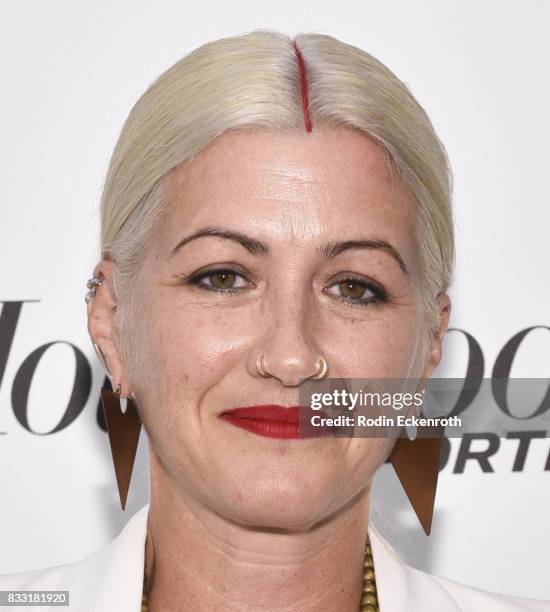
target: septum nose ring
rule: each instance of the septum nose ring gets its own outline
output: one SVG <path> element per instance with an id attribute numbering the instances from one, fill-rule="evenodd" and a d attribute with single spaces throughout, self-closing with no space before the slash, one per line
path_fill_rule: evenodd
<path id="1" fill-rule="evenodd" d="M 328 364 L 325 358 L 319 355 L 318 360 L 318 365 L 316 373 L 308 378 L 314 380 L 318 380 L 323 379 L 326 375 L 328 371 Z M 264 358 L 264 353 L 259 353 L 256 361 L 256 365 L 258 372 L 262 377 L 267 378 L 273 377 L 266 369 L 263 362 Z"/>

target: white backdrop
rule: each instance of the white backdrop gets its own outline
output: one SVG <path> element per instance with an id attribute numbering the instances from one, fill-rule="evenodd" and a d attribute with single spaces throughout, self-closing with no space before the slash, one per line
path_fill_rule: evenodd
<path id="1" fill-rule="evenodd" d="M 96 424 L 96 410 L 103 376 L 87 335 L 83 290 L 97 260 L 99 195 L 112 148 L 130 108 L 152 80 L 190 50 L 207 41 L 260 28 L 277 29 L 291 35 L 303 31 L 325 32 L 374 54 L 404 80 L 427 111 L 448 150 L 456 179 L 457 267 L 451 326 L 469 332 L 482 347 L 488 378 L 499 351 L 512 336 L 531 326 L 550 326 L 549 244 L 550 202 L 550 86 L 548 77 L 550 4 L 541 0 L 504 1 L 328 2 L 281 0 L 275 3 L 244 2 L 104 1 L 35 0 L 4 4 L 0 26 L 0 54 L 2 98 L 0 153 L 2 173 L 0 236 L 1 278 L 0 315 L 0 574 L 75 561 L 109 541 L 148 498 L 146 440 L 142 437 L 126 513 L 120 511 L 106 434 Z M 376 522 L 402 555 L 422 569 L 480 587 L 518 595 L 550 599 L 550 470 L 545 470 L 550 439 L 532 442 L 523 470 L 511 471 L 519 442 L 504 440 L 491 461 L 494 471 L 484 473 L 474 460 L 467 463 L 463 473 L 453 473 L 459 440 L 453 440 L 450 458 L 440 476 L 432 536 L 425 538 L 389 464 L 382 467 L 375 480 Z M 540 327 L 527 336 L 514 363 L 514 376 L 539 377 L 550 375 L 550 330 Z M 46 435 L 60 422 L 70 398 L 75 375 L 75 354 L 70 344 L 82 351 L 93 368 L 92 393 L 77 418 L 61 431 Z M 445 358 L 438 375 L 463 376 L 468 354 L 463 336 L 454 332 L 445 341 Z M 27 403 L 28 426 L 16 417 L 14 406 L 24 403 L 16 377 L 36 349 L 53 342 L 36 366 Z"/>

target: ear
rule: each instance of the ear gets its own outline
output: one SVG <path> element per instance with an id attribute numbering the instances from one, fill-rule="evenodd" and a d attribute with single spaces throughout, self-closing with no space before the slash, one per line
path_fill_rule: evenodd
<path id="1" fill-rule="evenodd" d="M 436 299 L 438 304 L 437 308 L 438 314 L 434 329 L 429 330 L 430 337 L 429 340 L 429 349 L 424 377 L 425 379 L 429 379 L 435 369 L 440 363 L 442 356 L 442 346 L 444 337 L 448 327 L 451 310 L 451 300 L 447 293 L 443 292 L 438 294 Z"/>
<path id="2" fill-rule="evenodd" d="M 121 384 L 120 398 L 128 397 L 131 392 L 128 380 L 124 371 L 122 356 L 120 349 L 117 322 L 116 323 L 117 302 L 113 288 L 112 277 L 114 265 L 112 261 L 104 259 L 98 263 L 94 270 L 94 276 L 100 278 L 101 284 L 96 287 L 95 296 L 88 302 L 88 332 L 93 343 L 97 344 L 104 358 L 107 369 L 111 376 L 111 382 L 114 389 Z"/>

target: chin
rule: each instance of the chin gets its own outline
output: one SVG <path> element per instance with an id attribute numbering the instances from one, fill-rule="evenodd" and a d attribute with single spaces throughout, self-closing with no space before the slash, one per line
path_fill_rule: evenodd
<path id="1" fill-rule="evenodd" d="M 258 527 L 280 529 L 305 529 L 309 528 L 324 517 L 324 511 L 334 499 L 334 491 L 338 489 L 339 484 L 331 479 L 323 482 L 318 477 L 311 479 L 304 473 L 300 475 L 288 475 L 276 477 L 262 476 L 249 481 L 243 479 L 238 482 L 226 483 L 222 490 L 218 490 L 217 504 L 224 499 L 226 510 L 237 523 Z"/>

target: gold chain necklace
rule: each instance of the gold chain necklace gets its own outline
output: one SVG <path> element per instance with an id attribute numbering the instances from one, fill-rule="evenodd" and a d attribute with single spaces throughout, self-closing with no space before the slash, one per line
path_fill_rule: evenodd
<path id="1" fill-rule="evenodd" d="M 378 602 L 373 557 L 370 542 L 367 535 L 363 565 L 363 582 L 361 600 L 359 610 L 361 612 L 380 612 Z M 145 589 L 145 569 L 142 595 L 141 612 L 148 612 L 148 601 Z"/>

